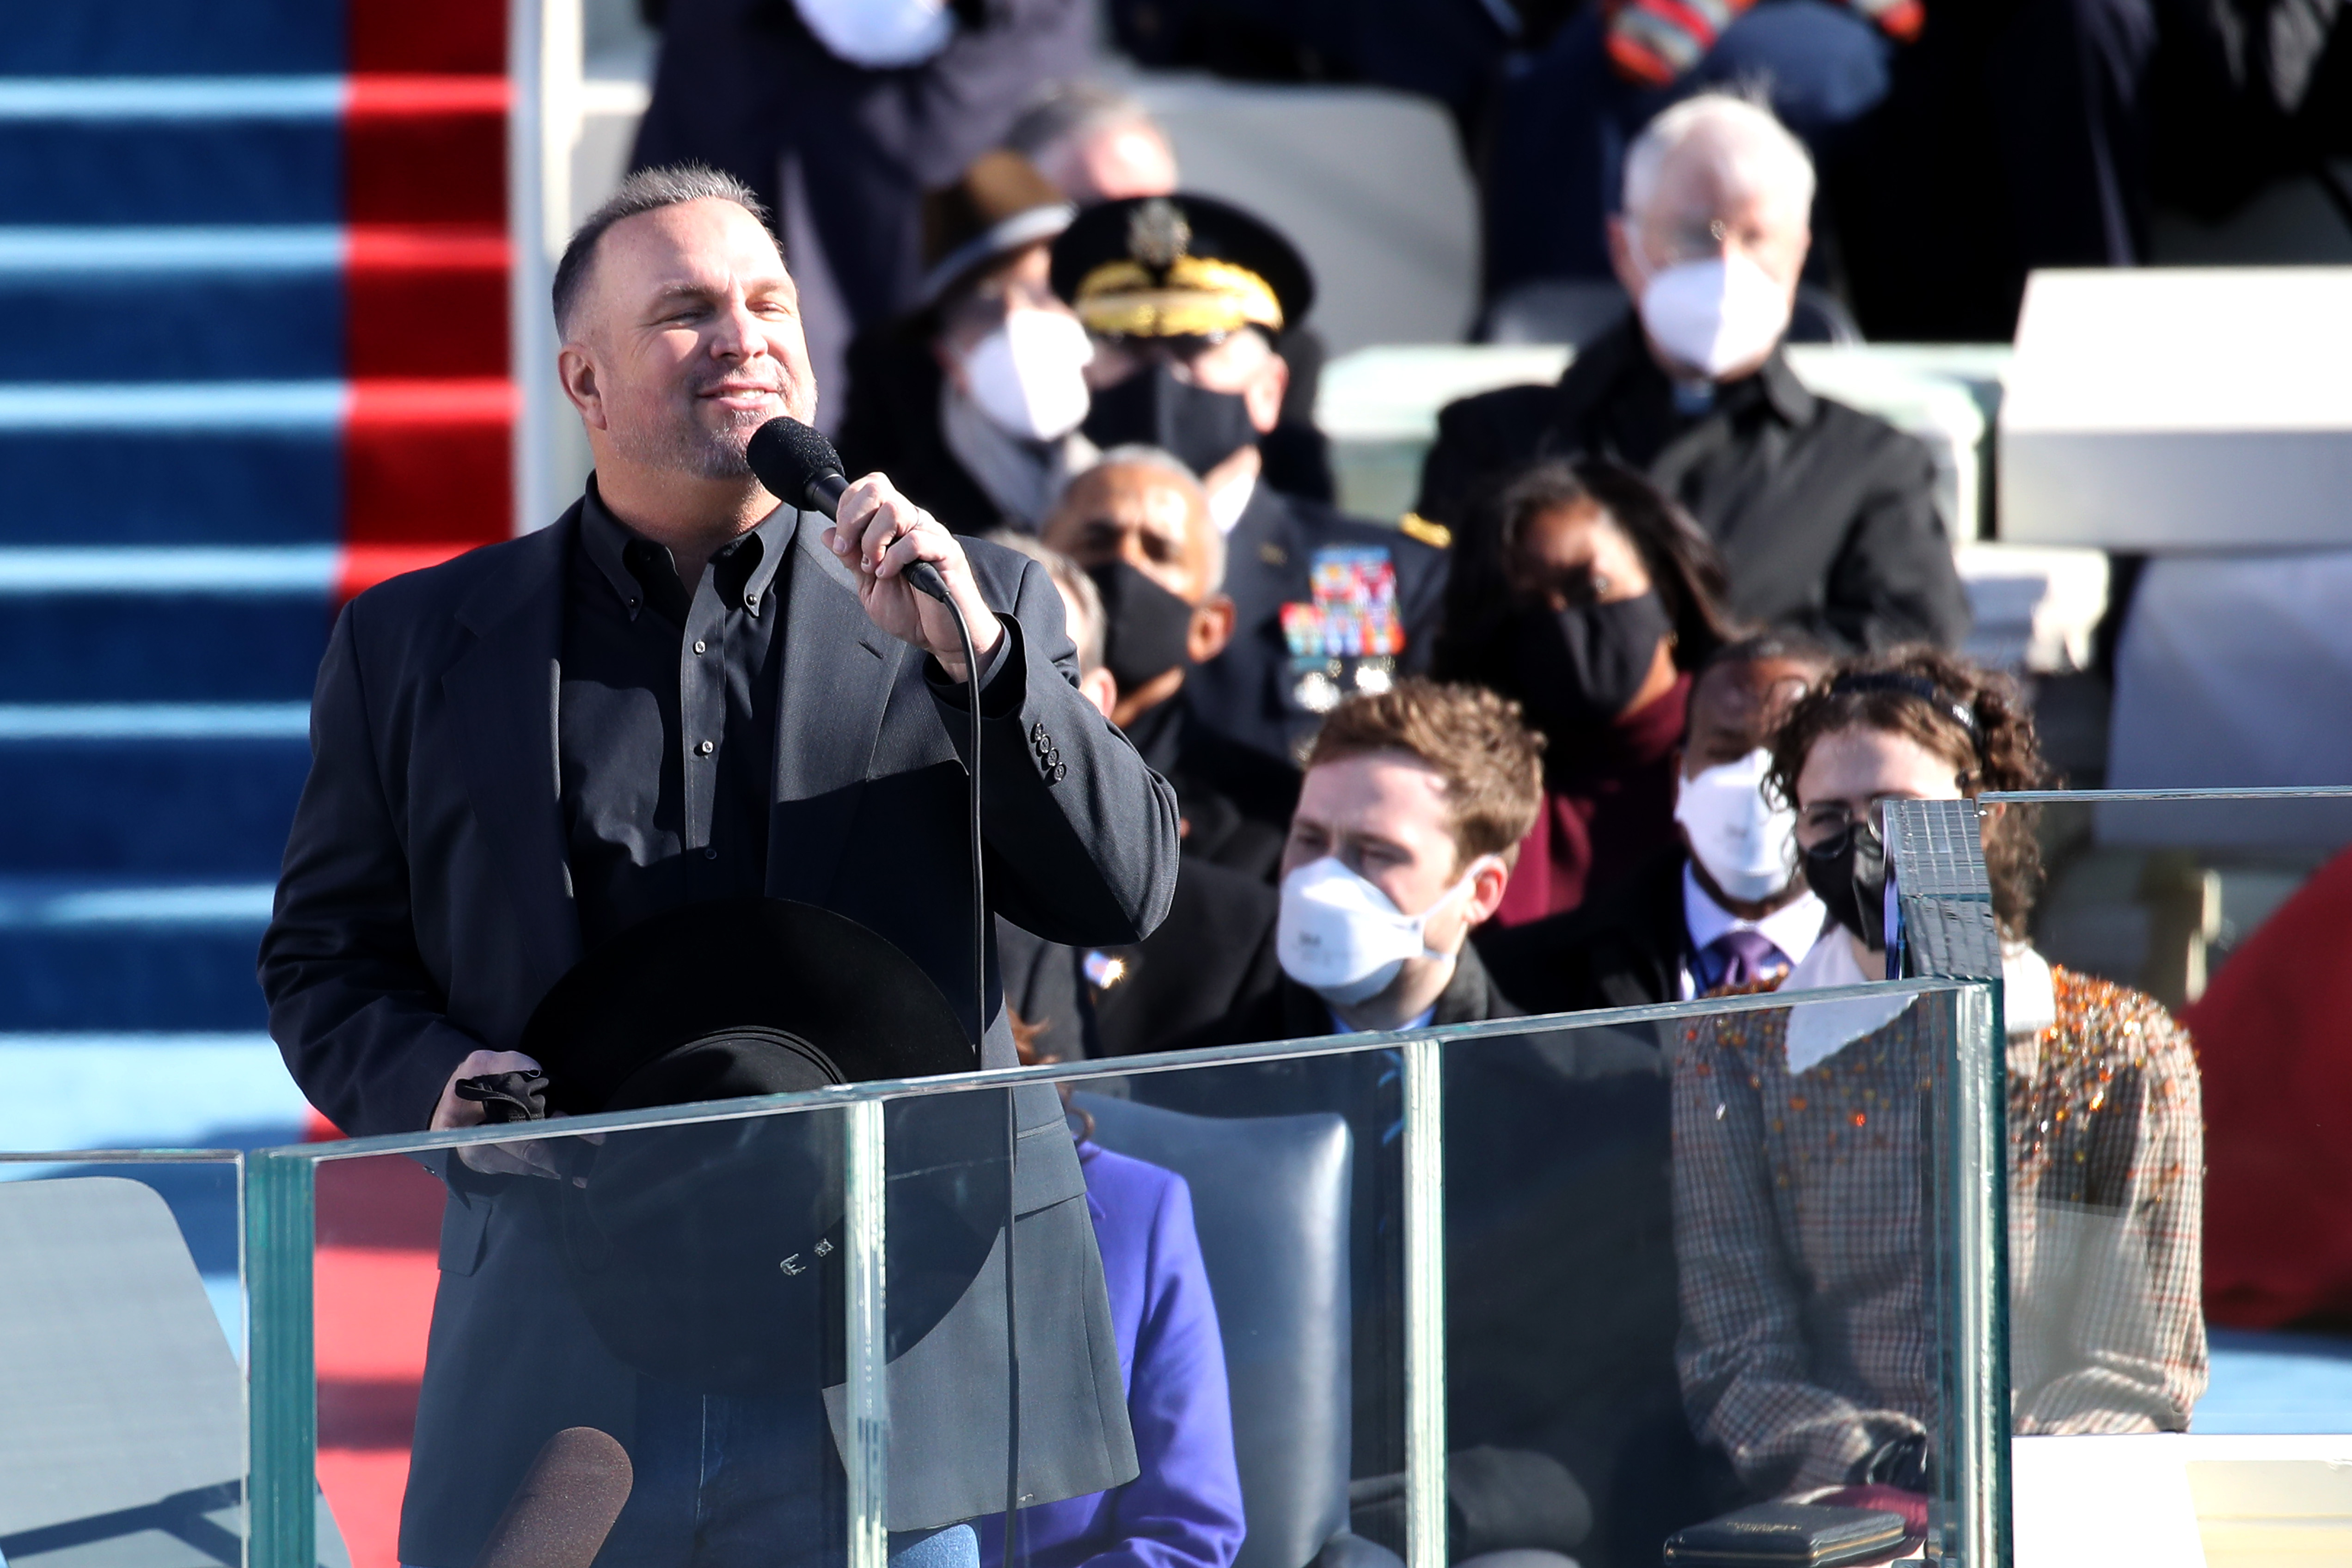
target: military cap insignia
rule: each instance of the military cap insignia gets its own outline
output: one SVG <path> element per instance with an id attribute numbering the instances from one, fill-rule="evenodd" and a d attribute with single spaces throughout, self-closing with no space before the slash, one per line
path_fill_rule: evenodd
<path id="1" fill-rule="evenodd" d="M 1192 228 L 1181 208 L 1165 197 L 1152 197 L 1135 209 L 1129 219 L 1127 237 L 1129 257 L 1149 268 L 1164 270 L 1188 254 L 1192 237 Z"/>

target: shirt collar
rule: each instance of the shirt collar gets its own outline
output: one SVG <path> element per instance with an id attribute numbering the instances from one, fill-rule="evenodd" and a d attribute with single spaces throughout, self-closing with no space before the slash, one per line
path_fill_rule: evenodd
<path id="1" fill-rule="evenodd" d="M 1611 384 L 1622 385 L 1619 376 L 1648 377 L 1665 391 L 1665 403 L 1672 405 L 1672 384 L 1650 350 L 1636 312 L 1629 312 L 1610 332 L 1573 358 L 1559 384 L 1562 395 L 1580 404 Z M 1717 386 L 1712 412 L 1735 411 L 1759 396 L 1785 424 L 1803 426 L 1813 418 L 1818 401 L 1788 364 L 1785 341 L 1777 346 L 1759 370 L 1749 376 Z M 1590 384 L 1576 373 L 1589 363 Z M 1571 397 L 1572 384 L 1579 392 Z"/>
<path id="2" fill-rule="evenodd" d="M 769 596 L 769 588 L 783 561 L 797 513 L 790 505 L 779 504 L 754 528 L 716 552 L 711 561 L 728 608 L 743 607 L 756 617 Z M 603 504 L 593 474 L 586 487 L 582 510 L 581 537 L 591 559 L 614 589 L 632 621 L 649 599 L 648 587 L 628 563 L 633 544 L 668 557 L 667 548 L 645 539 L 612 515 Z M 693 585 L 684 585 L 690 599 Z"/>
<path id="3" fill-rule="evenodd" d="M 1817 400 L 1798 378 L 1787 361 L 1784 344 L 1777 346 L 1762 366 L 1750 376 L 1717 387 L 1717 407 L 1737 406 L 1745 398 L 1759 397 L 1785 424 L 1797 426 L 1809 423 L 1814 415 Z"/>
<path id="4" fill-rule="evenodd" d="M 1746 929 L 1759 931 L 1794 964 L 1803 962 L 1822 933 L 1827 914 L 1820 900 L 1809 889 L 1787 906 L 1756 921 L 1742 920 L 1723 908 L 1700 885 L 1690 862 L 1685 859 L 1683 875 L 1683 900 L 1685 925 L 1695 952 L 1728 931 Z"/>

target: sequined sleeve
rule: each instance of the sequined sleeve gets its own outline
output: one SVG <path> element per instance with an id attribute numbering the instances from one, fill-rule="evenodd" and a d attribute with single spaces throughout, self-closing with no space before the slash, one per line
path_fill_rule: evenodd
<path id="1" fill-rule="evenodd" d="M 2033 1040 L 2012 1042 L 2010 1054 L 2011 1244 L 2014 1425 L 2020 1434 L 2183 1430 L 2207 1380 L 2207 1349 L 2201 1309 L 2202 1121 L 2200 1076 L 2187 1035 L 2158 1004 L 2138 993 L 2059 969 L 2054 973 L 2060 1023 Z"/>
<path id="2" fill-rule="evenodd" d="M 1921 1432 L 1921 1423 L 1896 1410 L 1867 1404 L 1824 1384 L 1806 1330 L 1808 1281 L 1819 1270 L 1791 1213 L 1777 1201 L 1770 1122 L 1787 1097 L 1781 1012 L 1703 1020 L 1684 1031 L 1672 1077 L 1675 1228 L 1683 1322 L 1675 1351 L 1686 1410 L 1698 1436 L 1721 1447 L 1745 1482 L 1769 1494 L 1845 1482 L 1853 1466 L 1890 1437 Z"/>

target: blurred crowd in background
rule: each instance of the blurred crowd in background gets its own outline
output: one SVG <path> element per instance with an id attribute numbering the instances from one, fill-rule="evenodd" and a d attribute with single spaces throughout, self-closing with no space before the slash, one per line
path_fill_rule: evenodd
<path id="1" fill-rule="evenodd" d="M 1959 655 L 1970 621 L 1929 449 L 1883 419 L 1809 389 L 1789 367 L 1787 343 L 2008 342 L 2032 270 L 2144 263 L 2158 207 L 2218 219 L 2282 176 L 2311 181 L 2348 226 L 2352 199 L 2327 157 L 2352 147 L 2352 52 L 2331 0 L 639 0 L 661 42 L 631 164 L 709 163 L 779 212 L 794 270 L 822 265 L 845 346 L 824 410 L 852 474 L 878 470 L 951 527 L 1033 554 L 1060 584 L 1085 692 L 1180 792 L 1185 868 L 1167 925 L 1133 950 L 1072 952 L 999 922 L 1008 994 L 1034 1059 L 1067 1059 L 1860 982 L 1885 973 L 1883 803 L 2053 784 L 2028 689 Z M 1811 1039 L 1727 1019 L 1651 1065 L 1673 1084 L 1674 1206 L 1605 1236 L 1571 1204 L 1539 1215 L 1581 1272 L 1531 1266 L 1557 1313 L 1596 1327 L 1539 1373 L 1456 1316 L 1453 1441 L 1546 1456 L 1454 1500 L 1469 1540 L 1633 1562 L 1675 1525 L 1745 1499 L 1845 1488 L 1851 1501 L 1924 1510 L 1927 1410 L 1918 1242 L 1893 1213 L 1790 1198 L 1790 1172 L 1906 1093 L 1899 1082 L 1806 1091 L 1809 1068 L 1893 1026 L 1879 1016 Z M 1285 216 L 1189 190 L 1172 140 L 1124 83 L 1139 67 L 1265 83 L 1371 83 L 1441 104 L 1476 194 L 1479 261 L 1471 336 L 1574 344 L 1559 381 L 1477 393 L 1444 408 L 1410 513 L 1346 516 L 1316 417 L 1318 281 Z M 2084 1211 L 2116 1216 L 2132 1272 L 2019 1352 L 2020 1431 L 2183 1430 L 2207 1376 L 2197 1183 L 2206 1130 L 2188 1037 L 2156 1000 L 2046 963 L 2032 943 L 2042 853 L 2028 811 L 1990 817 L 1984 844 L 2007 953 L 2012 1118 L 2062 1132 L 2012 1149 L 2021 1321 L 2071 1292 Z M 1381 1374 L 1359 1368 L 1356 1474 L 1398 1468 Z M 1898 1119 L 1858 1161 L 1901 1192 L 1920 1132 Z M 1581 1521 L 1518 1530 L 1473 1516 L 1572 1492 Z M 1311 1063 L 1268 1069 L 1255 1108 L 1323 1103 Z M 1394 1156 L 1390 1091 L 1351 1112 L 1367 1167 Z M 2132 1110 L 2097 1146 L 2068 1142 L 2110 1099 Z M 1526 1178 L 1499 1173 L 1479 1201 L 1509 1214 Z M 1839 1059 L 1904 1076 L 1885 1046 Z M 1203 1540 L 1231 1499 L 1208 1489 Z"/>

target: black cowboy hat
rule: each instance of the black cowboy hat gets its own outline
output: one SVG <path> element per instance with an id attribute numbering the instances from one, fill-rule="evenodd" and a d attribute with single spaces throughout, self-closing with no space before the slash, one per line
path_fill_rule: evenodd
<path id="1" fill-rule="evenodd" d="M 840 1381 L 843 1234 L 842 1113 L 821 1110 L 615 1132 L 570 1153 L 567 1182 L 540 1189 L 557 1205 L 566 1276 L 599 1337 L 621 1361 L 649 1375 L 711 1394 L 768 1394 L 816 1389 Z M 645 1109 L 970 1069 L 976 1055 L 952 1008 L 924 972 L 886 940 L 846 918 L 810 905 L 753 897 L 683 906 L 621 932 L 572 969 L 540 1002 L 519 1045 L 544 1067 L 546 1107 L 570 1114 Z M 889 1354 L 919 1341 L 966 1292 L 1002 1231 L 1007 1198 L 1005 1115 L 1001 1094 L 962 1094 L 893 1103 L 885 1133 L 893 1152 L 920 1145 L 923 1169 L 888 1182 L 886 1217 L 890 1251 Z"/>

